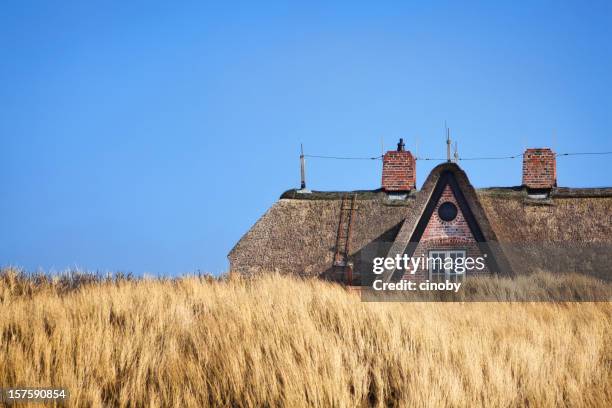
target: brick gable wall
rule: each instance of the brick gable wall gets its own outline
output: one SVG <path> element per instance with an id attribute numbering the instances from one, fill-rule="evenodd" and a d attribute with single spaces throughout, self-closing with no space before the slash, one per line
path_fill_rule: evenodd
<path id="1" fill-rule="evenodd" d="M 419 243 L 412 257 L 422 256 L 427 257 L 430 250 L 445 250 L 449 249 L 462 250 L 466 250 L 466 257 L 472 257 L 474 258 L 482 256 L 475 239 L 451 189 L 450 185 L 447 185 L 439 199 Z M 455 219 L 449 222 L 441 220 L 438 214 L 438 209 L 443 202 L 451 202 L 457 206 L 458 213 Z M 420 268 L 414 275 L 409 273 L 405 274 L 403 278 L 418 281 L 429 279 L 429 271 L 424 268 Z M 466 276 L 474 273 L 485 274 L 489 273 L 486 267 L 483 271 L 476 271 L 466 272 Z"/>

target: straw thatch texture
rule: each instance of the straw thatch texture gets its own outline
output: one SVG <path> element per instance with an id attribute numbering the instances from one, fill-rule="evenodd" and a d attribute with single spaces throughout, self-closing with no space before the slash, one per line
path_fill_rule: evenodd
<path id="1" fill-rule="evenodd" d="M 490 193 L 485 191 L 478 194 L 480 203 L 484 208 L 488 218 L 500 241 L 509 242 L 608 242 L 612 241 L 612 197 L 599 197 L 595 194 L 591 197 L 555 197 L 542 203 L 527 198 L 521 193 Z"/>
<path id="2" fill-rule="evenodd" d="M 479 193 L 479 201 L 484 208 L 490 223 L 496 233 L 501 246 L 515 273 L 531 272 L 540 269 L 558 272 L 579 272 L 592 275 L 602 279 L 612 280 L 612 197 L 601 193 L 606 189 L 592 189 L 590 198 L 584 188 L 578 194 L 567 189 L 557 196 L 554 192 L 550 199 L 542 201 L 529 199 L 524 193 L 511 192 L 503 193 L 485 191 Z"/>
<path id="3" fill-rule="evenodd" d="M 264 270 L 310 276 L 325 273 L 332 265 L 340 216 L 341 199 L 331 199 L 321 194 L 319 197 L 303 199 L 281 199 L 270 208 L 230 252 L 229 257 L 232 271 L 250 274 Z M 358 195 L 354 217 L 350 254 L 354 256 L 368 244 L 378 241 L 383 242 L 393 241 L 414 200 L 409 198 L 399 206 L 376 195 L 362 197 Z"/>

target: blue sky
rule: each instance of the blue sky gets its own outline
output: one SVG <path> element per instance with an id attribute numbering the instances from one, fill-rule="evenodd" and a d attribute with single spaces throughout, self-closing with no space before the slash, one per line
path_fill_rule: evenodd
<path id="1" fill-rule="evenodd" d="M 0 264 L 55 271 L 73 267 L 91 270 L 173 275 L 200 270 L 218 273 L 227 270 L 226 253 L 284 190 L 299 186 L 299 143 L 303 143 L 308 154 L 363 156 L 380 155 L 382 137 L 387 150 L 402 136 L 412 151 L 419 139 L 418 156 L 444 156 L 444 123 L 446 119 L 462 156 L 512 155 L 530 147 L 552 146 L 557 152 L 612 151 L 612 2 L 421 2 L 320 2 L 287 3 L 109 2 L 103 5 L 17 1 L 3 4 L 0 23 Z M 308 160 L 308 187 L 319 190 L 379 188 L 381 172 L 380 161 L 332 161 Z M 610 156 L 558 158 L 558 184 L 565 186 L 611 186 Z M 521 164 L 520 160 L 461 162 L 475 187 L 520 184 Z M 419 161 L 416 169 L 419 186 L 435 163 Z"/>

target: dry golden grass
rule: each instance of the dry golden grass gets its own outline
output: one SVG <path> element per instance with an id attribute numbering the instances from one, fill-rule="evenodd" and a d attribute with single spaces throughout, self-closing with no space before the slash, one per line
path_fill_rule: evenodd
<path id="1" fill-rule="evenodd" d="M 612 406 L 612 303 L 361 303 L 360 298 L 333 284 L 270 275 L 250 281 L 238 280 L 220 281 L 195 277 L 172 280 L 126 280 L 94 282 L 73 287 L 65 282 L 25 279 L 6 269 L 0 276 L 0 386 L 65 386 L 71 391 L 70 406 L 389 406 L 568 406 Z"/>

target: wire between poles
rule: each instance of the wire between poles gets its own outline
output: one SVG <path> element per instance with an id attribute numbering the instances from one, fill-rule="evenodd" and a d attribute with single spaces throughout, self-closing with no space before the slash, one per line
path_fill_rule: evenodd
<path id="1" fill-rule="evenodd" d="M 313 155 L 304 155 L 304 157 L 309 158 L 333 159 L 340 160 L 377 160 L 382 158 L 382 154 L 381 156 L 371 157 L 345 157 L 333 156 Z"/>
<path id="2" fill-rule="evenodd" d="M 304 155 L 304 157 L 309 158 L 344 160 L 380 160 L 383 156 L 383 155 L 372 157 L 348 157 L 336 156 L 314 155 Z M 467 161 L 490 160 L 498 160 L 515 159 L 523 156 L 525 154 L 521 153 L 513 156 L 483 157 L 476 157 L 458 158 L 459 161 Z M 590 155 L 607 155 L 612 154 L 611 150 L 606 152 L 586 152 L 564 153 L 555 154 L 556 157 L 567 156 Z M 426 161 L 447 161 L 447 159 L 441 158 L 415 157 L 415 160 Z"/>
<path id="3" fill-rule="evenodd" d="M 612 154 L 612 151 L 608 151 L 610 152 L 585 152 L 571 153 L 567 153 L 557 154 L 557 156 L 566 156 L 585 155 L 603 155 Z"/>
<path id="4" fill-rule="evenodd" d="M 483 157 L 465 158 L 461 158 L 460 156 L 459 160 L 494 160 L 513 159 L 524 156 L 521 152 L 521 154 L 511 156 L 491 157 Z"/>

